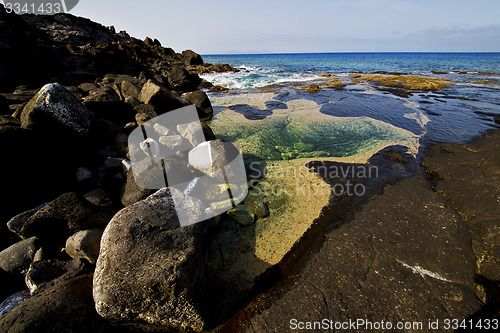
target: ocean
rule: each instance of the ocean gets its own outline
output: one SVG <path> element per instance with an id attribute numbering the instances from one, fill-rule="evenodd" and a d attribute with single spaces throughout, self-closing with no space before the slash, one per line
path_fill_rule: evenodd
<path id="1" fill-rule="evenodd" d="M 231 88 L 250 88 L 282 83 L 295 82 L 301 82 L 315 79 L 317 74 L 324 73 L 338 74 L 357 73 L 367 73 L 381 71 L 398 73 L 427 74 L 433 71 L 451 73 L 463 72 L 476 73 L 480 72 L 500 74 L 500 53 L 309 53 L 301 54 L 259 54 L 217 55 L 203 55 L 204 62 L 218 64 L 228 64 L 239 69 L 239 73 L 230 73 L 206 75 L 207 79 L 217 84 Z"/>
<path id="2" fill-rule="evenodd" d="M 299 157 L 314 151 L 327 152 L 333 156 L 353 156 L 361 150 L 376 147 L 378 142 L 385 140 L 389 143 L 388 137 L 397 138 L 404 130 L 407 139 L 412 135 L 418 136 L 418 152 L 429 143 L 440 142 L 452 142 L 463 143 L 483 134 L 490 129 L 499 127 L 500 113 L 500 53 L 322 53 L 314 54 L 203 55 L 206 63 L 222 64 L 226 63 L 238 69 L 238 72 L 204 74 L 200 76 L 213 84 L 232 89 L 229 94 L 208 92 L 215 110 L 214 125 L 220 136 L 234 142 L 243 137 L 269 147 L 263 155 L 280 157 L 273 147 L 291 146 L 284 148 L 294 152 L 293 144 L 297 142 L 311 144 L 313 148 L 300 152 Z M 229 133 L 227 126 L 218 121 L 223 116 L 217 114 L 229 108 L 249 120 L 270 120 L 285 109 L 292 111 L 290 105 L 307 99 L 309 108 L 329 117 L 324 120 L 333 124 L 345 123 L 344 127 L 321 125 L 322 133 L 308 128 L 308 138 L 298 139 L 296 132 L 281 130 L 282 137 L 290 136 L 286 143 L 265 135 L 257 140 L 251 132 L 255 126 L 251 123 L 231 125 L 236 127 L 249 128 L 248 132 Z M 387 89 L 373 81 L 365 81 L 358 79 L 359 73 L 371 73 L 383 77 L 399 74 L 447 83 L 443 89 L 436 89 L 406 91 Z M 326 81 L 334 79 L 346 86 L 339 89 L 328 87 Z M 316 83 L 322 87 L 319 91 L 307 92 L 303 88 Z M 388 133 L 380 129 L 387 125 L 395 127 L 399 131 Z M 356 123 L 360 119 L 371 121 L 369 126 Z M 269 128 L 258 133 L 270 133 Z M 364 132 L 366 128 L 377 129 Z M 280 124 L 284 129 L 287 124 Z"/>

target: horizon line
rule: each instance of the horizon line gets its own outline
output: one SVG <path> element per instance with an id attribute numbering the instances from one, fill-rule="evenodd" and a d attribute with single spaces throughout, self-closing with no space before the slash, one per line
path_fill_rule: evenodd
<path id="1" fill-rule="evenodd" d="M 236 55 L 275 55 L 314 54 L 363 54 L 386 53 L 399 53 L 403 54 L 420 53 L 456 53 L 454 54 L 463 53 L 500 53 L 500 51 L 329 51 L 327 52 L 274 52 L 252 53 L 200 53 L 201 56 L 213 56 Z"/>

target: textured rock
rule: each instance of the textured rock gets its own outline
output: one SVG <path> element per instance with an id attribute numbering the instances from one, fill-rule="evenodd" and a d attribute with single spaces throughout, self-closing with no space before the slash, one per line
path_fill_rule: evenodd
<path id="1" fill-rule="evenodd" d="M 92 119 L 95 116 L 81 104 L 75 96 L 58 83 L 44 85 L 33 98 L 28 103 L 25 107 L 21 115 L 22 127 L 29 129 L 36 129 L 48 131 L 52 131 L 55 129 L 62 129 L 74 134 L 87 134 Z"/>
<path id="2" fill-rule="evenodd" d="M 205 139 L 201 124 L 199 121 L 195 121 L 190 123 L 177 125 L 177 130 L 180 134 L 183 137 L 189 141 L 194 148 L 205 141 Z"/>
<path id="3" fill-rule="evenodd" d="M 21 233 L 20 232 L 22 228 L 28 219 L 32 216 L 39 210 L 49 203 L 45 203 L 43 204 L 38 206 L 32 209 L 14 216 L 7 224 L 8 229 L 13 232 L 17 234 L 18 236 L 22 237 Z"/>
<path id="4" fill-rule="evenodd" d="M 42 260 L 33 262 L 25 276 L 25 282 L 30 291 L 31 295 L 34 295 L 51 286 L 70 279 L 87 272 L 88 271 L 82 261 L 78 259 L 76 260 L 66 261 L 50 259 L 51 260 Z"/>
<path id="5" fill-rule="evenodd" d="M 205 319 L 203 315 L 205 291 L 204 287 L 203 222 L 180 228 L 170 193 L 178 196 L 183 194 L 175 190 L 162 189 L 144 200 L 123 209 L 115 215 L 105 230 L 101 242 L 101 248 L 94 276 L 93 293 L 97 311 L 103 317 L 116 323 L 130 326 L 135 329 L 148 331 L 159 330 L 188 330 L 201 331 L 205 326 Z M 199 209 L 190 211 L 191 216 L 202 214 L 197 203 L 191 198 L 185 197 L 182 206 Z"/>
<path id="6" fill-rule="evenodd" d="M 182 98 L 190 102 L 195 105 L 196 105 L 198 114 L 201 120 L 211 120 L 213 113 L 213 109 L 210 101 L 206 93 L 200 90 L 196 90 L 198 91 L 189 92 L 182 95 Z"/>
<path id="7" fill-rule="evenodd" d="M 125 207 L 133 204 L 146 198 L 154 192 L 154 190 L 141 188 L 136 184 L 132 168 L 128 170 L 126 182 L 123 188 L 121 196 L 121 202 Z"/>
<path id="8" fill-rule="evenodd" d="M 93 204 L 100 207 L 107 208 L 111 206 L 112 206 L 113 202 L 111 198 L 107 192 L 101 189 L 96 189 L 91 191 L 90 191 L 83 195 L 84 198 Z"/>
<path id="9" fill-rule="evenodd" d="M 7 332 L 102 332 L 112 327 L 99 317 L 95 310 L 92 298 L 92 273 L 59 283 L 28 299 L 5 315 L 0 318 L 0 331 Z"/>
<path id="10" fill-rule="evenodd" d="M 195 52 L 191 50 L 184 50 L 186 51 L 182 51 L 182 60 L 185 65 L 198 65 L 203 64 L 203 61 L 201 56 Z"/>
<path id="11" fill-rule="evenodd" d="M 182 66 L 175 66 L 168 72 L 168 79 L 171 86 L 177 91 L 185 92 L 187 91 L 191 91 L 195 90 L 201 81 L 198 76 L 192 75 Z"/>
<path id="12" fill-rule="evenodd" d="M 90 230 L 83 230 L 79 231 L 71 236 L 67 239 L 65 248 L 68 255 L 75 259 L 80 258 L 88 260 L 91 264 L 95 264 L 99 254 L 100 244 L 101 237 L 104 229 L 92 229 Z"/>
<path id="13" fill-rule="evenodd" d="M 20 233 L 26 237 L 37 235 L 44 239 L 59 240 L 66 239 L 68 230 L 87 229 L 101 227 L 105 227 L 113 215 L 113 211 L 107 210 L 92 204 L 71 191 L 60 196 L 42 208 L 30 218 L 26 222 Z"/>
<path id="14" fill-rule="evenodd" d="M 17 274 L 24 274 L 27 270 L 32 262 L 36 252 L 39 247 L 39 242 L 36 237 L 32 237 L 21 241 L 15 244 L 14 244 L 0 252 L 0 269 L 10 273 Z"/>
<path id="15" fill-rule="evenodd" d="M 172 93 L 166 88 L 157 83 L 152 80 L 148 80 L 144 85 L 138 97 L 139 101 L 154 106 L 156 112 L 159 114 L 179 108 L 190 104 L 184 100 Z"/>

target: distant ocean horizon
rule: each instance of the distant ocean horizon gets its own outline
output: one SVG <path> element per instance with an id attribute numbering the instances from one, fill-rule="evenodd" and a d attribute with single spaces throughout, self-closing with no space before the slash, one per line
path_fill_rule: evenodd
<path id="1" fill-rule="evenodd" d="M 203 77 L 212 83 L 231 88 L 241 89 L 261 87 L 272 84 L 299 82 L 304 82 L 316 79 L 318 74 L 327 73 L 341 75 L 347 75 L 352 73 L 389 72 L 394 73 L 428 75 L 433 72 L 452 73 L 491 73 L 500 74 L 500 52 L 338 52 L 334 53 L 277 53 L 255 54 L 216 54 L 202 55 L 205 62 L 216 64 L 226 63 L 238 69 L 239 73 L 219 73 L 204 75 Z"/>

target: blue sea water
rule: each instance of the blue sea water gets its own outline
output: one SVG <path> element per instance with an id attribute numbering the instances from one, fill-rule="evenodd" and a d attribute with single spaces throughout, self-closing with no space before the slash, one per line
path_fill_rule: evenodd
<path id="1" fill-rule="evenodd" d="M 298 54 L 249 54 L 227 55 L 203 55 L 204 62 L 218 64 L 229 64 L 241 71 L 236 74 L 230 74 L 207 75 L 207 79 L 217 84 L 231 88 L 244 88 L 261 87 L 269 84 L 306 81 L 315 79 L 317 74 L 324 73 L 339 74 L 361 72 L 365 73 L 381 71 L 402 73 L 423 74 L 435 71 L 451 73 L 462 71 L 473 73 L 481 72 L 500 73 L 500 53 L 312 53 Z"/>
<path id="2" fill-rule="evenodd" d="M 236 103 L 230 108 L 251 118 L 262 119 L 270 115 L 275 105 L 297 99 L 309 99 L 318 104 L 323 114 L 339 117 L 367 117 L 393 125 L 421 136 L 420 142 L 422 146 L 434 142 L 466 142 L 492 128 L 498 128 L 500 119 L 500 53 L 323 53 L 319 54 L 264 54 L 242 55 L 203 55 L 204 62 L 219 64 L 227 63 L 238 69 L 238 72 L 205 74 L 201 76 L 214 84 L 233 89 L 233 95 L 259 92 L 260 88 L 272 85 L 270 90 L 279 92 L 266 105 L 271 105 L 269 111 Z M 398 95 L 367 83 L 353 84 L 349 74 L 379 72 L 409 74 L 446 80 L 452 83 L 449 87 L 436 91 L 413 91 L 407 96 Z M 337 78 L 349 83 L 344 89 L 332 89 L 324 88 L 314 93 L 306 92 L 299 88 L 305 85 L 324 82 L 328 79 L 317 75 L 323 73 L 334 74 Z M 216 111 L 225 109 L 228 105 L 220 106 L 214 105 Z M 211 98 L 218 93 L 210 93 Z"/>

